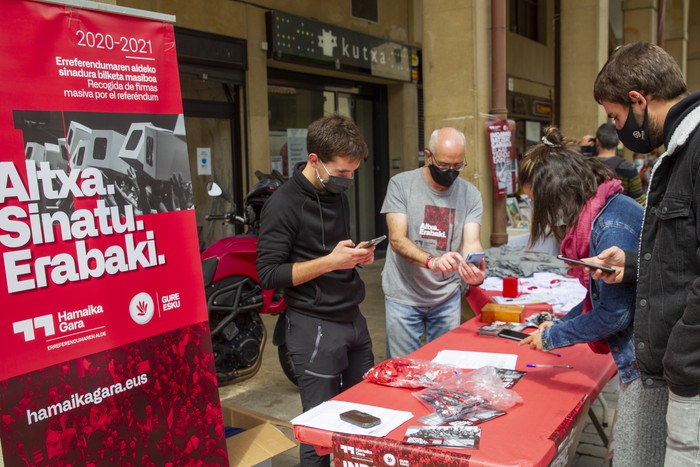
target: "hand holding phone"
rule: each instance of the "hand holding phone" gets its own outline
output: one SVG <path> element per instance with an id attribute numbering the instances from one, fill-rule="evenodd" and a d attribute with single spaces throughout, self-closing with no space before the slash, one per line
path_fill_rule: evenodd
<path id="1" fill-rule="evenodd" d="M 347 422 L 362 428 L 369 428 L 381 424 L 381 419 L 377 417 L 367 413 L 357 410 L 350 410 L 345 412 L 344 412 L 339 415 L 340 419 Z"/>
<path id="2" fill-rule="evenodd" d="M 566 257 L 562 255 L 557 255 L 557 259 L 559 259 L 567 263 L 574 264 L 587 267 L 591 269 L 597 269 L 609 273 L 614 273 L 615 269 L 611 267 L 598 265 L 581 261 L 576 259 Z"/>
<path id="3" fill-rule="evenodd" d="M 480 267 L 481 263 L 483 260 L 485 256 L 485 252 L 472 252 L 467 254 L 465 261 L 468 263 L 475 265 L 476 267 Z"/>
<path id="4" fill-rule="evenodd" d="M 365 242 L 363 242 L 362 247 L 363 248 L 369 248 L 383 241 L 387 238 L 385 234 L 381 236 Z"/>

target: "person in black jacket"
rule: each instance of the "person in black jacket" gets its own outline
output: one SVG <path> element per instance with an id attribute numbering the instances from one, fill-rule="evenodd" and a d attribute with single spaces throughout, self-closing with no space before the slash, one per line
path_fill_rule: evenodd
<path id="1" fill-rule="evenodd" d="M 286 344 L 293 361 L 301 395 L 303 410 L 307 411 L 362 380 L 363 376 L 374 364 L 371 341 L 366 321 L 358 308 L 365 296 L 364 284 L 355 268 L 374 262 L 374 246 L 366 248 L 363 241 L 356 245 L 350 238 L 349 203 L 344 191 L 351 186 L 354 172 L 367 155 L 367 148 L 358 126 L 349 118 L 335 114 L 315 121 L 308 128 L 307 141 L 308 161 L 297 165 L 291 177 L 263 206 L 257 249 L 257 269 L 261 286 L 267 289 L 283 289 L 286 303 Z M 318 456 L 311 445 L 302 444 L 300 448 L 301 466 L 329 465 L 329 456 Z"/>
<path id="2" fill-rule="evenodd" d="M 700 466 L 700 316 L 700 157 L 700 93 L 689 94 L 680 68 L 670 55 L 658 46 L 643 41 L 619 47 L 610 57 L 596 79 L 593 95 L 614 121 L 620 140 L 633 152 L 648 153 L 663 144 L 667 150 L 659 159 L 652 173 L 648 190 L 639 251 L 624 251 L 614 247 L 584 261 L 615 265 L 616 272 L 602 277 L 606 282 L 637 281 L 636 306 L 634 325 L 636 358 L 645 388 L 650 391 L 668 388 L 667 427 L 665 466 Z M 594 280 L 602 276 L 601 272 L 594 272 Z"/>

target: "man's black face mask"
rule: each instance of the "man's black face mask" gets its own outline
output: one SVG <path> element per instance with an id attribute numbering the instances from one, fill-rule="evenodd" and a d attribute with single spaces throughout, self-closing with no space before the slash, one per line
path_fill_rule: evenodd
<path id="1" fill-rule="evenodd" d="M 623 127 L 617 131 L 618 137 L 625 147 L 634 152 L 643 154 L 650 153 L 654 148 L 649 141 L 648 107 L 645 111 L 643 123 L 641 127 L 636 123 L 631 105 L 630 105 L 627 119 Z"/>
<path id="2" fill-rule="evenodd" d="M 430 173 L 434 181 L 443 187 L 448 188 L 452 185 L 459 175 L 460 171 L 452 169 L 443 170 L 436 167 L 435 165 L 431 164 L 429 167 Z"/>

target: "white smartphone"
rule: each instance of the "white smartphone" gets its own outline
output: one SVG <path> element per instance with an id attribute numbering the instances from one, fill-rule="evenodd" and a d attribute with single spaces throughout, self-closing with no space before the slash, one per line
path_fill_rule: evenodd
<path id="1" fill-rule="evenodd" d="M 381 236 L 365 242 L 363 242 L 362 248 L 368 248 L 377 244 L 385 240 L 387 238 L 386 234 Z"/>
<path id="2" fill-rule="evenodd" d="M 467 255 L 465 261 L 468 263 L 475 265 L 476 267 L 480 267 L 481 263 L 485 256 L 485 252 L 472 252 Z"/>
<path id="3" fill-rule="evenodd" d="M 591 269 L 598 269 L 605 272 L 611 273 L 615 272 L 615 269 L 611 267 L 605 266 L 596 265 L 591 263 L 584 262 L 576 259 L 566 257 L 562 255 L 557 255 L 557 259 L 559 259 L 567 263 L 588 267 Z"/>

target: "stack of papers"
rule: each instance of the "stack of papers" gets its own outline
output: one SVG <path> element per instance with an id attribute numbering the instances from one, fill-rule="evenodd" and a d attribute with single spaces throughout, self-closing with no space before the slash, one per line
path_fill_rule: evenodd
<path id="1" fill-rule="evenodd" d="M 448 364 L 465 369 L 477 369 L 488 366 L 505 369 L 514 370 L 517 362 L 517 354 L 511 354 L 467 351 L 449 350 L 441 350 L 432 361 L 435 363 Z"/>
<path id="2" fill-rule="evenodd" d="M 299 425 L 342 433 L 355 434 L 376 437 L 383 437 L 413 417 L 412 412 L 394 410 L 376 406 L 340 401 L 331 400 L 323 403 L 291 420 L 292 425 Z M 380 418 L 383 423 L 369 428 L 362 428 L 341 420 L 339 415 L 349 410 L 358 410 Z"/>
<path id="3" fill-rule="evenodd" d="M 583 300 L 586 294 L 586 290 L 577 279 L 552 273 L 536 273 L 530 278 L 519 278 L 519 284 L 520 296 L 513 298 L 508 298 L 501 296 L 492 296 L 493 301 L 500 304 L 525 305 L 537 303 L 548 303 L 556 313 L 566 313 Z M 488 277 L 480 287 L 485 290 L 502 292 L 503 288 L 503 279 L 495 277 Z"/>

